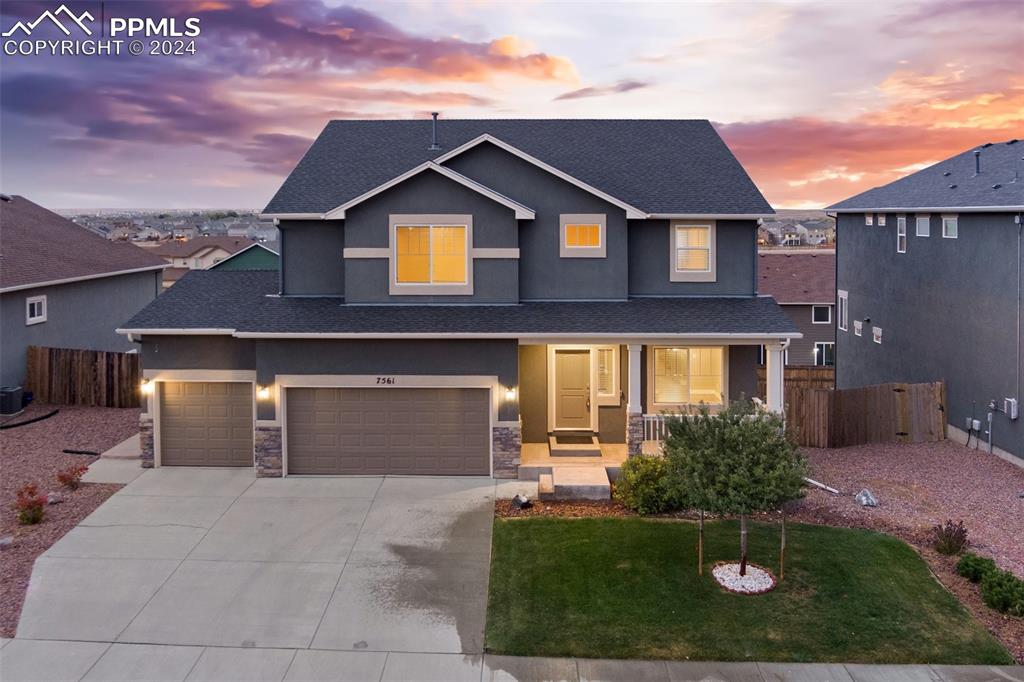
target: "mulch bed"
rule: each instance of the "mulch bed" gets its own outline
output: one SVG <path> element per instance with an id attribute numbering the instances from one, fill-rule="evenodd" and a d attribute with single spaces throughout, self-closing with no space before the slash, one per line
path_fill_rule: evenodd
<path id="1" fill-rule="evenodd" d="M 13 637 L 35 559 L 121 487 L 120 485 L 83 483 L 76 491 L 62 489 L 56 480 L 57 472 L 75 465 L 92 463 L 98 457 L 64 454 L 63 448 L 102 452 L 138 432 L 139 410 L 32 404 L 21 416 L 4 418 L 3 423 L 13 423 L 39 416 L 58 408 L 60 412 L 49 419 L 24 426 L 0 431 L 0 537 L 13 537 L 13 543 L 0 553 L 0 637 Z M 44 522 L 33 526 L 21 526 L 12 507 L 17 489 L 29 482 L 35 482 L 42 492 L 58 492 L 64 502 L 47 507 Z"/>

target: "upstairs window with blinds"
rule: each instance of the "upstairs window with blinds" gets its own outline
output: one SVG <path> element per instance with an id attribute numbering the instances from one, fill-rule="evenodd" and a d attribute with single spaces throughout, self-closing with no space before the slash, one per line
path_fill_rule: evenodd
<path id="1" fill-rule="evenodd" d="M 714 282 L 716 275 L 716 227 L 714 223 L 704 223 L 689 221 L 673 221 L 670 230 L 670 281 L 683 282 Z"/>
<path id="2" fill-rule="evenodd" d="M 653 352 L 653 402 L 657 405 L 670 405 L 675 406 L 700 404 L 719 405 L 724 404 L 724 350 L 720 347 L 654 347 Z"/>
<path id="3" fill-rule="evenodd" d="M 467 280 L 467 226 L 443 225 L 399 225 L 395 227 L 396 249 L 396 281 L 400 284 L 465 284 Z"/>

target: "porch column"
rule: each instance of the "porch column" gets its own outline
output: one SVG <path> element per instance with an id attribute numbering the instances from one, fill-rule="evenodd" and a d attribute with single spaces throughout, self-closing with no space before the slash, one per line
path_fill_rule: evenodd
<path id="1" fill-rule="evenodd" d="M 766 354 L 766 403 L 769 410 L 780 414 L 784 413 L 785 407 L 784 401 L 785 397 L 784 388 L 784 355 L 788 342 L 779 343 L 765 344 Z"/>
<path id="2" fill-rule="evenodd" d="M 626 437 L 628 455 L 641 455 L 644 437 L 643 415 L 641 391 L 641 379 L 642 375 L 641 358 L 642 345 L 638 344 L 631 344 L 627 345 L 628 353 L 628 381 Z"/>

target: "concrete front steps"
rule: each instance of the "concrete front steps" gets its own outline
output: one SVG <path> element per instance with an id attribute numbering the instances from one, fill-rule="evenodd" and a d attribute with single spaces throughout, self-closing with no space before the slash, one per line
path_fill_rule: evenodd
<path id="1" fill-rule="evenodd" d="M 551 473 L 541 473 L 538 478 L 538 497 L 542 500 L 609 500 L 611 496 L 611 486 L 606 468 L 599 466 L 562 466 L 552 467 Z"/>

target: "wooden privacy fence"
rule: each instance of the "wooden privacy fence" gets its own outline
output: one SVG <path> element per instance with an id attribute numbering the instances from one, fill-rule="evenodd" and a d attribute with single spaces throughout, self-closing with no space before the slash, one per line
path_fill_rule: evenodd
<path id="1" fill-rule="evenodd" d="M 140 407 L 139 385 L 141 378 L 139 355 L 135 353 L 114 352 L 28 346 L 26 390 L 32 391 L 35 400 L 43 403 L 111 407 Z"/>
<path id="2" fill-rule="evenodd" d="M 800 445 L 812 447 L 843 447 L 862 444 L 891 442 L 904 443 L 938 441 L 946 438 L 945 387 L 943 382 L 914 384 L 894 383 L 839 390 L 786 387 L 786 409 L 787 427 Z"/>
<path id="3" fill-rule="evenodd" d="M 791 387 L 800 388 L 833 388 L 835 381 L 835 368 L 831 366 L 785 366 L 784 371 L 784 383 L 787 389 Z M 760 398 L 765 400 L 766 392 L 766 370 L 765 366 L 758 366 L 757 371 L 758 389 Z"/>

